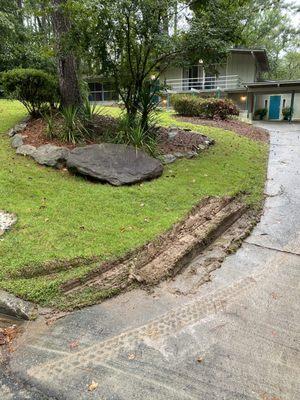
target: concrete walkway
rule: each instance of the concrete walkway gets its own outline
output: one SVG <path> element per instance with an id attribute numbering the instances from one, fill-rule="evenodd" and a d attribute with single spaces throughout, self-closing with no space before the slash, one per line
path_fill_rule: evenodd
<path id="1" fill-rule="evenodd" d="M 161 284 L 150 295 L 141 290 L 130 292 L 95 306 L 74 313 L 48 327 L 41 323 L 33 324 L 31 330 L 24 336 L 11 361 L 11 370 L 47 394 L 59 399 L 154 400 L 186 399 L 223 400 L 251 399 L 268 400 L 300 400 L 299 374 L 300 366 L 299 350 L 300 304 L 299 278 L 300 274 L 300 125 L 268 124 L 267 128 L 271 130 L 271 147 L 267 191 L 268 196 L 261 222 L 236 254 L 227 258 L 220 269 L 214 272 L 212 281 L 193 291 L 183 293 L 180 288 L 183 284 L 182 275 L 173 281 Z M 194 282 L 198 272 L 189 270 Z"/>

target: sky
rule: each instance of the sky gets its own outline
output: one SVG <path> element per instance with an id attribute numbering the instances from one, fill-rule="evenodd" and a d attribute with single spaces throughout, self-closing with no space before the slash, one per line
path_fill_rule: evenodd
<path id="1" fill-rule="evenodd" d="M 295 17 L 295 15 L 292 16 L 292 20 L 295 27 L 296 28 L 300 28 L 300 13 L 299 11 Z M 294 3 L 294 4 L 299 7 L 299 10 L 300 11 L 300 0 L 294 0 L 290 2 Z"/>

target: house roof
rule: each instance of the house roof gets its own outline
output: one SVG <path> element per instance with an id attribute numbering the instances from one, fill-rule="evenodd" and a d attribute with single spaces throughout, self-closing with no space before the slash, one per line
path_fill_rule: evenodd
<path id="1" fill-rule="evenodd" d="M 300 80 L 280 80 L 276 81 L 271 81 L 255 82 L 243 83 L 248 92 L 253 93 L 261 94 L 274 93 L 292 93 L 292 92 L 296 93 L 300 93 Z"/>
<path id="2" fill-rule="evenodd" d="M 243 84 L 247 87 L 282 87 L 297 86 L 299 85 L 300 87 L 300 80 L 278 80 L 276 81 L 269 81 L 253 82 L 245 83 Z"/>
<path id="3" fill-rule="evenodd" d="M 268 57 L 266 49 L 260 48 L 251 48 L 253 49 L 245 48 L 232 48 L 231 47 L 230 52 L 234 53 L 243 54 L 248 54 L 253 56 L 256 60 L 259 65 L 262 72 L 266 72 L 270 70 Z"/>

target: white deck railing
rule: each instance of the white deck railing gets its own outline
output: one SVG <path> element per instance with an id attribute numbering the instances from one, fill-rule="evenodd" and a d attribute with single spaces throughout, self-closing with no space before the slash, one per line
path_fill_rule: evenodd
<path id="1" fill-rule="evenodd" d="M 169 79 L 165 80 L 165 83 L 169 89 L 176 92 L 198 91 L 206 91 L 219 90 L 234 89 L 242 87 L 242 83 L 238 75 L 228 75 L 226 76 L 221 76 L 205 77 L 193 78 L 173 79 Z"/>

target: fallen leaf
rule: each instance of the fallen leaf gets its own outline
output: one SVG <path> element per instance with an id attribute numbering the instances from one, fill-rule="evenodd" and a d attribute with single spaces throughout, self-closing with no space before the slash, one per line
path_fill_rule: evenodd
<path id="1" fill-rule="evenodd" d="M 96 390 L 99 384 L 97 382 L 93 381 L 88 385 L 88 391 L 92 391 Z"/>
<path id="2" fill-rule="evenodd" d="M 273 292 L 272 291 L 271 295 L 274 300 L 277 300 L 279 297 L 277 293 Z"/>
<path id="3" fill-rule="evenodd" d="M 128 354 L 128 360 L 134 360 L 136 358 L 135 354 L 131 353 L 132 354 Z"/>
<path id="4" fill-rule="evenodd" d="M 198 363 L 202 363 L 203 361 L 203 357 L 198 357 L 197 360 Z"/>
<path id="5" fill-rule="evenodd" d="M 3 332 L 0 332 L 0 345 L 5 345 L 6 343 L 6 338 Z"/>
<path id="6" fill-rule="evenodd" d="M 77 348 L 79 346 L 79 342 L 77 341 L 73 341 L 69 343 L 69 348 L 72 349 Z"/>

